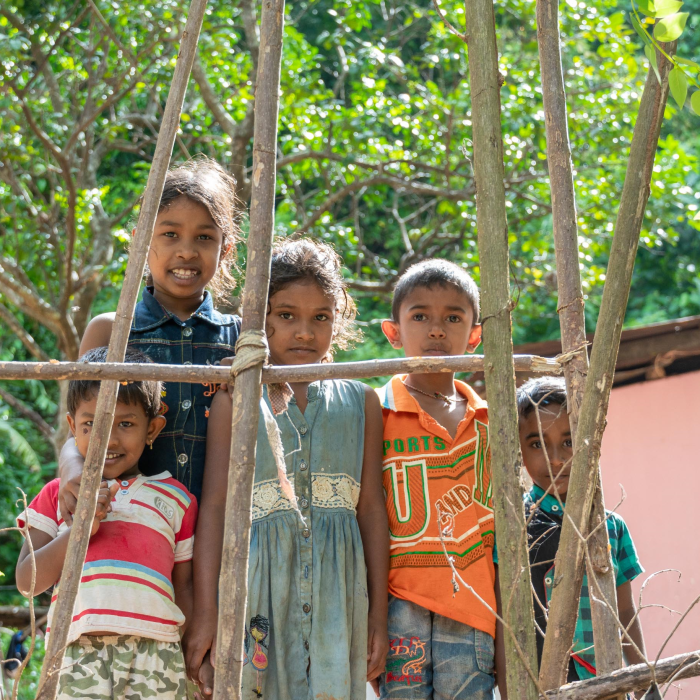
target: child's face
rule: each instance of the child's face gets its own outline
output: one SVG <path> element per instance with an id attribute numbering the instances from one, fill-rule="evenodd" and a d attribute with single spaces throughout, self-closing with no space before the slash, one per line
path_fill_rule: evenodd
<path id="1" fill-rule="evenodd" d="M 109 440 L 103 475 L 105 479 L 114 479 L 122 476 L 127 477 L 138 474 L 138 461 L 146 445 L 152 443 L 165 425 L 165 418 L 160 416 L 150 420 L 141 404 L 130 404 L 117 401 L 114 420 Z M 86 456 L 96 412 L 97 393 L 91 400 L 80 402 L 74 416 L 68 413 L 67 418 L 72 433 L 75 438 L 77 448 L 82 457 Z"/>
<path id="2" fill-rule="evenodd" d="M 474 351 L 481 341 L 481 326 L 474 323 L 474 311 L 466 295 L 462 291 L 451 285 L 437 285 L 432 288 L 418 287 L 408 294 L 401 305 L 398 319 L 383 321 L 382 329 L 392 346 L 397 349 L 403 348 L 406 356 L 436 356 L 459 355 Z"/>
<path id="3" fill-rule="evenodd" d="M 335 315 L 335 301 L 324 293 L 318 285 L 311 281 L 291 284 L 270 297 L 269 304 L 270 310 L 266 319 L 266 327 L 272 364 L 283 365 L 308 364 L 320 362 L 326 355 L 331 347 Z"/>
<path id="4" fill-rule="evenodd" d="M 571 461 L 573 452 L 571 431 L 566 406 L 557 404 L 550 404 L 539 408 L 540 421 L 544 443 L 541 439 L 537 419 L 537 409 L 533 409 L 526 417 L 521 417 L 519 421 L 519 431 L 521 448 L 524 464 L 534 483 L 548 493 L 557 492 L 564 501 L 568 489 Z M 547 461 L 548 456 L 551 472 L 555 478 L 553 484 Z"/>
<path id="5" fill-rule="evenodd" d="M 223 244 L 223 233 L 213 220 L 205 207 L 182 196 L 160 212 L 157 217 L 152 241 L 148 256 L 148 263 L 156 292 L 177 298 L 201 297 L 204 289 L 217 272 Z"/>

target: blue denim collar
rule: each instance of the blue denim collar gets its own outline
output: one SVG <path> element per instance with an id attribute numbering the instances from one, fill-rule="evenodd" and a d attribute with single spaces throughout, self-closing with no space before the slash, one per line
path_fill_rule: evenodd
<path id="1" fill-rule="evenodd" d="M 174 314 L 165 309 L 155 298 L 152 287 L 147 287 L 143 290 L 142 297 L 143 308 L 135 315 L 132 329 L 136 331 L 150 330 L 171 320 L 180 326 L 186 326 L 190 320 L 195 318 L 200 319 L 216 327 L 228 326 L 235 322 L 231 316 L 225 317 L 214 308 L 212 296 L 209 291 L 204 291 L 204 299 L 198 308 L 187 321 L 183 321 Z"/>

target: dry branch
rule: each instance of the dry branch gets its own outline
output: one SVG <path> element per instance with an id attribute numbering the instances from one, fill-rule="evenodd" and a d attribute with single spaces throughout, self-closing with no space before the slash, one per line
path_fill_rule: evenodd
<path id="1" fill-rule="evenodd" d="M 230 378 L 229 367 L 209 365 L 178 365 L 156 364 L 57 362 L 48 363 L 26 362 L 0 362 L 0 380 L 19 380 L 30 379 L 53 380 L 68 380 L 79 379 L 133 381 L 160 380 L 170 382 L 195 383 L 226 383 Z M 462 356 L 401 358 L 339 363 L 328 363 L 292 366 L 265 366 L 262 372 L 262 383 L 301 382 L 328 379 L 351 379 L 387 376 L 406 373 L 461 372 L 475 372 L 484 370 L 484 357 L 477 355 Z M 516 371 L 531 373 L 561 373 L 561 366 L 556 359 L 527 355 L 514 355 L 513 360 Z"/>
<path id="2" fill-rule="evenodd" d="M 115 318 L 107 358 L 111 362 L 123 362 L 138 293 L 174 143 L 180 121 L 180 114 L 188 82 L 206 6 L 206 0 L 193 0 L 182 37 L 179 53 L 149 176 Z M 96 496 L 100 482 L 115 410 L 118 382 L 112 380 L 102 382 L 98 396 L 95 421 L 85 461 L 85 465 L 54 613 L 52 627 L 37 693 L 37 700 L 53 700 L 56 694 L 59 676 L 69 632 L 96 506 Z"/>
<path id="3" fill-rule="evenodd" d="M 10 628 L 23 628 L 29 625 L 31 621 L 30 609 L 27 607 L 5 605 L 0 607 L 0 625 Z M 34 606 L 34 612 L 37 618 L 41 618 L 48 614 L 48 607 L 38 606 Z"/>
<path id="4" fill-rule="evenodd" d="M 546 133 L 558 290 L 558 308 L 561 332 L 562 352 L 571 358 L 564 366 L 571 433 L 575 436 L 588 366 L 583 293 L 580 273 L 575 194 L 567 116 L 567 107 L 561 54 L 558 0 L 537 0 L 537 28 Z M 596 666 L 600 674 L 622 667 L 623 658 L 619 632 L 614 617 L 617 611 L 616 588 L 606 526 L 598 529 L 590 528 L 595 532 L 589 545 L 589 555 L 586 559 L 590 584 L 597 583 L 593 590 L 599 590 L 610 606 L 594 603 L 591 610 L 594 635 Z M 559 639 L 550 661 L 564 678 L 569 661 L 569 640 Z M 599 468 L 589 475 L 599 483 L 594 498 L 593 516 L 598 524 L 605 516 Z M 560 602 L 567 607 L 561 614 L 564 618 L 576 620 L 581 590 L 569 589 L 570 596 Z M 559 630 L 549 625 L 546 633 L 558 638 Z"/>
<path id="5" fill-rule="evenodd" d="M 510 699 L 535 700 L 539 695 L 530 674 L 537 666 L 534 618 L 526 540 L 523 536 L 526 527 L 520 479 L 521 461 L 515 393 L 509 281 L 508 238 L 506 214 L 499 78 L 493 0 L 472 0 L 465 4 L 466 41 L 468 48 L 473 134 L 478 240 L 481 269 L 482 311 L 484 322 L 485 377 L 489 406 L 490 442 L 496 528 L 499 539 L 499 573 L 503 619 L 514 636 L 504 635 L 506 655 L 506 676 L 508 695 Z"/>
<path id="6" fill-rule="evenodd" d="M 228 478 L 224 538 L 219 595 L 217 654 L 214 700 L 237 699 L 241 698 L 241 682 L 244 652 L 243 648 L 246 616 L 248 565 L 252 511 L 252 497 L 263 362 L 243 372 L 237 380 L 232 399 L 232 436 Z M 279 96 L 284 20 L 284 0 L 262 0 L 259 59 L 257 78 L 250 219 L 246 280 L 244 291 L 241 335 L 264 332 L 270 274 L 271 251 L 274 225 L 274 201 L 276 185 L 276 163 Z"/>
<path id="7" fill-rule="evenodd" d="M 573 458 L 565 515 L 555 567 L 556 574 L 550 607 L 548 627 L 556 632 L 546 636 L 543 653 L 541 679 L 546 688 L 557 688 L 564 680 L 560 663 L 563 646 L 567 652 L 573 638 L 576 618 L 567 602 L 572 595 L 579 596 L 582 583 L 585 543 L 579 533 L 587 532 L 597 481 L 596 475 L 609 399 L 640 232 L 649 191 L 650 180 L 668 93 L 668 76 L 672 65 L 659 52 L 658 65 L 662 80 L 661 85 L 651 69 L 648 74 L 634 131 L 628 167 L 612 244 L 606 279 L 576 436 L 577 449 Z"/>
<path id="8" fill-rule="evenodd" d="M 700 676 L 700 650 L 666 658 L 651 664 L 637 664 L 608 674 L 566 685 L 556 690 L 547 692 L 546 700 L 610 700 L 627 692 L 648 690 L 654 677 L 659 684 Z"/>

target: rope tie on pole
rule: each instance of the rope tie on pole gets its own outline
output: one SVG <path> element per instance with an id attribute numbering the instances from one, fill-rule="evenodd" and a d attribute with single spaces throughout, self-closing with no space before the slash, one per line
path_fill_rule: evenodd
<path id="1" fill-rule="evenodd" d="M 290 502 L 297 513 L 304 520 L 299 509 L 293 487 L 287 475 L 285 456 L 279 427 L 274 417 L 287 411 L 288 404 L 293 395 L 290 384 L 269 384 L 268 393 L 272 407 L 271 411 L 261 395 L 260 406 L 267 436 L 275 462 L 276 466 L 280 490 Z M 236 354 L 230 370 L 229 391 L 233 393 L 236 377 L 242 372 L 262 363 L 267 364 L 269 356 L 269 348 L 265 332 L 260 330 L 247 330 L 240 335 L 236 345 Z"/>

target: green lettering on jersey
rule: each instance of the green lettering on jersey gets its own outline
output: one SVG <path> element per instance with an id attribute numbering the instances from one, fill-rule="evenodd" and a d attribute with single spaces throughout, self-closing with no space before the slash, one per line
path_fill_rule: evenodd
<path id="1" fill-rule="evenodd" d="M 443 440 L 439 437 L 436 436 L 434 437 L 435 449 L 440 450 L 445 450 L 446 446 Z"/>
<path id="2" fill-rule="evenodd" d="M 409 437 L 408 440 L 408 452 L 419 452 L 419 446 L 418 439 L 415 437 Z"/>
<path id="3" fill-rule="evenodd" d="M 403 440 L 398 438 L 394 440 L 394 447 L 395 451 L 399 453 L 403 453 L 405 450 L 405 446 Z"/>

